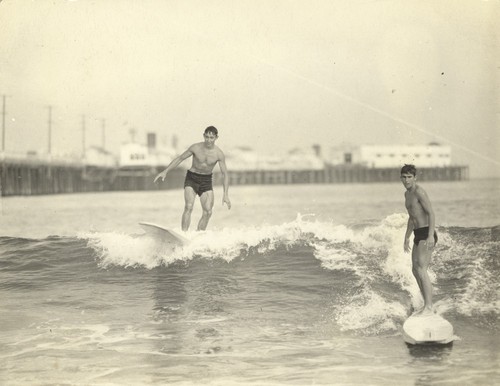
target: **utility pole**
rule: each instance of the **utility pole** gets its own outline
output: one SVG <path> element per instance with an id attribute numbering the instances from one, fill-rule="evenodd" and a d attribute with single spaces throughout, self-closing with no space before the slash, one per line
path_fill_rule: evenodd
<path id="1" fill-rule="evenodd" d="M 5 152 L 5 126 L 6 108 L 6 95 L 3 95 L 3 102 L 2 107 L 3 105 L 2 112 L 2 153 Z"/>
<path id="2" fill-rule="evenodd" d="M 46 107 L 48 108 L 48 154 L 51 155 L 51 150 L 52 132 L 52 107 L 54 107 L 50 105 Z"/>
<path id="3" fill-rule="evenodd" d="M 129 131 L 129 133 L 131 137 L 131 142 L 134 143 L 135 143 L 135 138 L 137 130 L 134 128 L 130 128 Z"/>
<path id="4" fill-rule="evenodd" d="M 86 116 L 84 115 L 82 115 L 82 158 L 85 158 L 86 152 L 85 136 L 86 126 Z"/>
<path id="5" fill-rule="evenodd" d="M 105 134 L 106 120 L 104 119 L 101 120 L 102 128 L 102 149 L 105 150 Z"/>
<path id="6" fill-rule="evenodd" d="M 4 93 L 2 100 L 3 98 L 2 111 L 2 153 L 1 162 L 0 185 L 0 212 L 3 216 L 3 205 L 2 196 L 4 195 L 3 186 L 4 186 L 2 183 L 5 178 L 6 174 L 6 166 L 4 161 L 5 143 L 5 128 L 6 106 L 6 96 Z"/>

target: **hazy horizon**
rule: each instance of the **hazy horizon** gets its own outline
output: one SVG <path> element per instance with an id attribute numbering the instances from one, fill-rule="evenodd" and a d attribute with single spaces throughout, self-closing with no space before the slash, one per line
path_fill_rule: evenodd
<path id="1" fill-rule="evenodd" d="M 182 148 L 200 139 L 205 126 L 214 125 L 220 130 L 219 144 L 223 149 L 246 145 L 263 154 L 283 153 L 290 149 L 320 144 L 324 152 L 343 143 L 388 145 L 395 144 L 424 145 L 432 141 L 452 147 L 452 163 L 470 166 L 470 178 L 500 177 L 498 92 L 500 83 L 498 73 L 499 3 L 494 1 L 374 1 L 370 0 L 300 1 L 288 0 L 258 1 L 172 1 L 54 0 L 2 0 L 0 4 L 0 97 L 6 94 L 5 151 L 46 151 L 48 146 L 48 105 L 52 110 L 52 149 L 54 153 L 82 152 L 82 116 L 85 116 L 85 142 L 87 146 L 102 145 L 102 119 L 106 122 L 106 149 L 116 153 L 121 143 L 130 138 L 130 130 L 136 130 L 136 138 L 144 142 L 147 132 L 156 132 L 160 143 L 176 135 Z"/>

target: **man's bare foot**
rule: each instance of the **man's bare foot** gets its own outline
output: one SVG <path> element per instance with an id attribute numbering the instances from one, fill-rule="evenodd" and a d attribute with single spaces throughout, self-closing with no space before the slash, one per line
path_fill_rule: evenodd
<path id="1" fill-rule="evenodd" d="M 421 316 L 427 316 L 431 315 L 435 313 L 434 309 L 430 307 L 424 307 L 420 313 Z"/>
<path id="2" fill-rule="evenodd" d="M 412 316 L 420 315 L 423 311 L 424 309 L 423 305 L 421 308 L 415 309 L 415 310 L 412 314 Z"/>
<path id="3" fill-rule="evenodd" d="M 436 311 L 432 308 L 423 306 L 415 311 L 416 312 L 413 312 L 412 316 L 428 316 L 434 314 Z"/>

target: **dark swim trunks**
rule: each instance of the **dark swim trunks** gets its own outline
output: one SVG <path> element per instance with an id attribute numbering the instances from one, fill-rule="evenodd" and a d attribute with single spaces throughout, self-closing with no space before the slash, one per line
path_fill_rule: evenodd
<path id="1" fill-rule="evenodd" d="M 420 228 L 414 229 L 414 243 L 418 246 L 419 242 L 427 239 L 429 232 L 429 227 L 424 227 Z M 434 231 L 434 238 L 435 244 L 437 244 L 438 238 L 436 231 Z"/>
<path id="2" fill-rule="evenodd" d="M 194 192 L 200 196 L 205 192 L 213 190 L 212 183 L 212 174 L 201 174 L 192 172 L 188 170 L 186 176 L 184 184 L 184 188 L 188 186 L 193 188 Z"/>

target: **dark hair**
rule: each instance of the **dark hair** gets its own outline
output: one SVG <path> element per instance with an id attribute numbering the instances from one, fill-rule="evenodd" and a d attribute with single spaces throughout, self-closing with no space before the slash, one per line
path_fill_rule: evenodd
<path id="1" fill-rule="evenodd" d="M 212 133 L 216 136 L 218 136 L 218 132 L 217 128 L 213 127 L 215 126 L 210 126 L 205 129 L 204 134 Z"/>
<path id="2" fill-rule="evenodd" d="M 417 172 L 416 167 L 412 164 L 406 164 L 401 168 L 401 172 L 400 174 L 408 173 L 414 175 L 412 176 L 416 176 Z"/>

